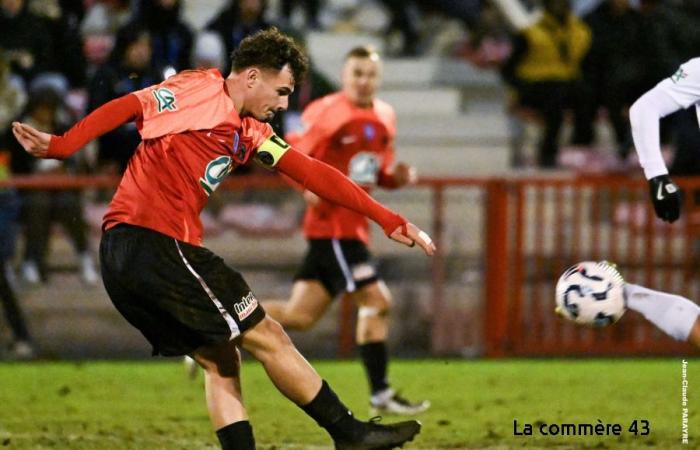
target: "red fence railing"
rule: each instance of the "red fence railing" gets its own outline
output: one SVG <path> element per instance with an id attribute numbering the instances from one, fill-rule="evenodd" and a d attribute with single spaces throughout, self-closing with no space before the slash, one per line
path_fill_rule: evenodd
<path id="1" fill-rule="evenodd" d="M 648 199 L 647 184 L 643 179 L 626 177 L 508 178 L 481 178 L 423 178 L 415 189 L 430 189 L 430 218 L 422 217 L 438 247 L 430 268 L 431 351 L 436 354 L 452 354 L 460 352 L 466 344 L 467 329 L 481 322 L 482 330 L 477 353 L 493 357 L 520 355 L 541 355 L 666 354 L 692 351 L 691 346 L 673 341 L 636 314 L 628 312 L 618 324 L 606 329 L 594 330 L 577 327 L 553 315 L 554 285 L 561 272 L 570 265 L 582 260 L 608 259 L 618 264 L 627 281 L 679 294 L 695 300 L 700 299 L 700 205 L 700 193 L 700 178 L 676 179 L 686 193 L 683 217 L 672 227 L 656 219 Z M 61 176 L 43 177 L 19 177 L 0 182 L 0 187 L 15 186 L 22 189 L 112 188 L 119 180 L 113 177 Z M 474 259 L 481 285 L 479 302 L 482 314 L 464 320 L 464 301 L 450 263 L 456 259 Z M 219 189 L 259 188 L 264 189 L 283 189 L 287 185 L 275 176 L 242 176 L 229 178 Z M 346 355 L 353 346 L 353 308 L 346 305 L 342 309 L 338 350 Z M 459 250 L 464 246 L 448 235 L 448 231 L 464 227 L 472 221 L 472 239 L 481 242 L 471 250 Z M 478 203 L 450 199 L 455 190 L 471 193 Z"/>

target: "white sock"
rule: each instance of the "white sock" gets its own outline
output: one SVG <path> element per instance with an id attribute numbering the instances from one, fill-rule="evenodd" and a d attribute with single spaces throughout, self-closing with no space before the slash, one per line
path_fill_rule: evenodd
<path id="1" fill-rule="evenodd" d="M 389 400 L 395 395 L 395 391 L 390 387 L 385 389 L 372 395 L 370 400 L 371 404 L 376 404 L 374 405 L 382 404 Z"/>
<path id="2" fill-rule="evenodd" d="M 628 307 L 638 312 L 664 332 L 675 339 L 681 341 L 687 341 L 689 335 L 696 320 L 700 314 L 700 306 L 686 298 L 650 289 L 637 285 L 627 283 L 624 289 Z"/>

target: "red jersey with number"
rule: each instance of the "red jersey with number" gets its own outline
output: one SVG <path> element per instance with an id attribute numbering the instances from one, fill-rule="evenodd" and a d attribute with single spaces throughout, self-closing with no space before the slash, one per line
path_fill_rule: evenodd
<path id="1" fill-rule="evenodd" d="M 380 185 L 386 177 L 394 157 L 394 142 L 396 130 L 396 118 L 393 108 L 385 102 L 375 99 L 371 108 L 361 108 L 353 104 L 344 93 L 340 92 L 319 99 L 309 105 L 302 115 L 304 130 L 301 134 L 291 134 L 286 136 L 288 142 L 297 149 L 338 169 L 368 192 L 376 185 Z M 304 233 L 307 238 L 322 239 L 355 239 L 367 243 L 369 239 L 369 224 L 364 215 L 321 199 L 319 204 L 309 207 L 306 212 L 303 225 Z"/>
<path id="2" fill-rule="evenodd" d="M 202 245 L 203 229 L 199 216 L 209 197 L 228 174 L 238 165 L 245 164 L 261 144 L 274 133 L 270 126 L 251 118 L 241 120 L 225 88 L 224 79 L 216 69 L 184 71 L 159 84 L 134 93 L 141 104 L 142 116 L 136 122 L 142 141 L 131 159 L 103 221 L 104 228 L 108 229 L 119 223 L 127 223 L 152 229 L 193 245 Z"/>

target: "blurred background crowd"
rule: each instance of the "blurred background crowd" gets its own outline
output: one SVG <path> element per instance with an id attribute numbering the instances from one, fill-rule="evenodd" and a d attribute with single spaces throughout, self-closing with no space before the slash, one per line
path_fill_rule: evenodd
<path id="1" fill-rule="evenodd" d="M 579 170 L 626 171 L 635 164 L 627 111 L 633 101 L 691 57 L 700 56 L 700 0 L 331 0 L 0 0 L 0 179 L 27 174 L 120 174 L 140 139 L 133 123 L 108 133 L 68 161 L 36 160 L 26 156 L 8 130 L 12 120 L 22 120 L 50 133 L 60 133 L 104 102 L 156 83 L 181 70 L 191 68 L 217 68 L 227 75 L 230 64 L 228 55 L 245 36 L 274 25 L 304 42 L 312 36 L 363 35 L 380 44 L 387 61 L 457 61 L 437 66 L 443 71 L 471 68 L 479 79 L 495 79 L 505 124 L 508 164 L 488 171 Z M 47 262 L 53 223 L 58 223 L 75 251 L 77 272 L 85 283 L 95 285 L 99 279 L 89 240 L 89 212 L 84 211 L 84 191 L 4 191 L 0 192 L 0 211 L 7 236 L 21 236 L 0 248 L 4 297 L 13 285 L 46 283 L 51 275 Z M 700 134 L 694 111 L 683 111 L 663 120 L 662 142 L 668 146 L 672 174 L 700 174 Z M 337 89 L 337 79 L 315 66 L 309 77 L 297 88 L 291 100 L 289 112 L 276 119 L 274 126 L 281 135 L 298 125 L 299 114 L 310 101 Z M 475 164 L 474 153 L 454 156 L 451 176 Z M 400 128 L 421 128 L 411 123 L 402 126 L 400 105 L 396 105 Z M 108 200 L 110 193 L 91 193 L 96 202 Z M 273 222 L 294 228 L 296 215 L 289 225 L 277 215 Z M 461 76 L 443 72 L 442 79 Z M 611 131 L 601 136 L 601 123 Z M 255 203 L 256 193 L 249 193 L 247 199 Z M 465 118 L 462 128 L 474 126 Z M 20 340 L 29 340 L 26 330 Z M 312 63 L 318 56 L 310 52 Z M 215 204 L 214 214 L 222 213 Z"/>

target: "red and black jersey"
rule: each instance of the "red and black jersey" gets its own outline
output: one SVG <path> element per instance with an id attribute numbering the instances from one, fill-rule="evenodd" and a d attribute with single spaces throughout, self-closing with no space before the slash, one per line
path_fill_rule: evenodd
<path id="1" fill-rule="evenodd" d="M 396 118 L 392 107 L 381 100 L 374 100 L 372 108 L 361 108 L 353 104 L 344 93 L 340 92 L 322 98 L 310 104 L 304 112 L 302 118 L 305 128 L 304 133 L 287 135 L 287 139 L 298 149 L 338 169 L 368 192 L 376 185 L 391 185 L 385 181 L 390 179 L 389 170 L 394 158 L 394 142 L 396 130 Z M 320 204 L 308 208 L 304 220 L 304 233 L 307 238 L 355 239 L 367 242 L 369 238 L 368 223 L 364 216 L 341 206 L 323 200 Z"/>
<path id="2" fill-rule="evenodd" d="M 151 229 L 194 245 L 202 246 L 202 227 L 199 216 L 208 198 L 230 172 L 238 166 L 253 160 L 270 169 L 275 168 L 298 183 L 331 202 L 342 204 L 377 221 L 388 235 L 407 222 L 402 217 L 379 204 L 336 170 L 295 150 L 275 135 L 269 125 L 248 117 L 240 118 L 226 89 L 225 79 L 214 69 L 181 72 L 162 83 L 112 101 L 94 111 L 61 136 L 51 136 L 47 157 L 60 158 L 69 156 L 91 140 L 129 121 L 135 121 L 143 140 L 131 159 L 103 221 L 103 228 L 108 229 L 122 222 Z"/>
<path id="3" fill-rule="evenodd" d="M 150 228 L 194 245 L 202 245 L 202 227 L 199 216 L 209 196 L 237 165 L 245 164 L 255 150 L 273 133 L 270 126 L 252 119 L 241 120 L 224 88 L 224 80 L 217 70 L 204 71 L 186 71 L 159 84 L 134 93 L 141 103 L 142 115 L 137 125 L 143 140 L 132 158 L 104 219 L 104 227 L 108 229 L 118 223 L 123 222 Z"/>

